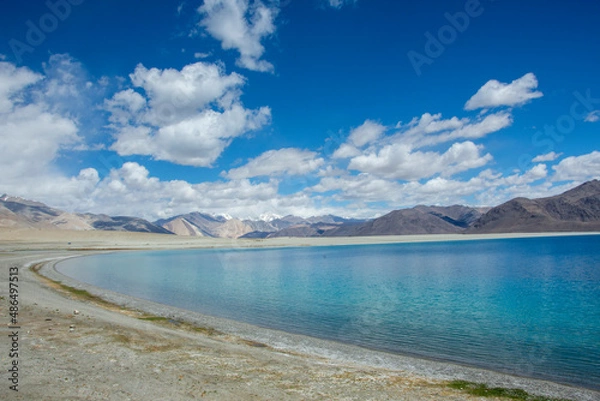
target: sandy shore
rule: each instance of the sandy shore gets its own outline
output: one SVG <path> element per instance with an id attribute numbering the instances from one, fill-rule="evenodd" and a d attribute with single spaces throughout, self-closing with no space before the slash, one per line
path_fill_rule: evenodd
<path id="1" fill-rule="evenodd" d="M 263 329 L 222 319 L 217 319 L 132 298 L 76 283 L 54 271 L 51 262 L 65 258 L 96 253 L 108 249 L 168 249 L 210 247 L 286 246 L 328 245 L 465 239 L 465 236 L 382 237 L 343 239 L 289 239 L 236 241 L 125 233 L 14 231 L 2 230 L 0 235 L 0 308 L 4 330 L 0 344 L 1 366 L 0 399 L 37 400 L 257 400 L 474 400 L 481 399 L 447 387 L 446 380 L 461 379 L 488 383 L 493 386 L 518 387 L 533 393 L 576 400 L 600 400 L 600 393 L 546 382 L 520 378 L 460 366 L 374 352 L 330 342 Z M 19 267 L 19 393 L 10 390 L 7 370 L 14 359 L 9 357 L 12 329 L 8 329 L 9 271 L 11 267 Z M 43 270 L 44 275 L 90 292 L 126 308 L 103 306 L 88 300 L 80 300 L 33 273 L 26 267 L 41 261 L 49 262 Z M 147 315 L 168 317 L 173 322 L 139 319 Z"/>

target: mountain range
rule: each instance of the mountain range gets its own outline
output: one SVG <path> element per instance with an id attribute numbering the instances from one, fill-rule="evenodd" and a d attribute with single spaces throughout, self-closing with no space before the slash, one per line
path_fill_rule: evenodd
<path id="1" fill-rule="evenodd" d="M 190 236 L 225 238 L 321 237 L 352 236 L 481 233 L 600 231 L 600 181 L 592 180 L 559 195 L 540 199 L 516 198 L 494 208 L 479 208 L 459 205 L 447 206 L 427 206 L 421 205 L 408 209 L 395 210 L 379 218 L 368 220 L 348 219 L 330 215 L 305 218 L 294 216 L 268 216 L 255 220 L 244 220 L 225 215 L 218 216 L 194 212 L 152 222 L 136 217 L 83 213 L 71 213 L 49 207 L 42 203 L 5 195 L 0 198 L 0 227 L 19 228 L 85 230 L 102 230 L 144 232 Z"/>
<path id="2" fill-rule="evenodd" d="M 0 199 L 0 227 L 15 228 L 54 229 L 77 230 L 94 230 L 117 231 L 144 232 L 166 234 L 173 234 L 166 229 L 140 218 L 124 216 L 113 217 L 101 214 L 97 215 L 88 213 L 83 214 L 67 212 L 46 206 L 45 204 L 20 198 L 3 195 Z"/>

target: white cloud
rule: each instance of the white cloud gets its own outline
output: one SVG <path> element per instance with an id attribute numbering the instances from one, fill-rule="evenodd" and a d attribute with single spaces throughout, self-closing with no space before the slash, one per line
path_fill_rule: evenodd
<path id="1" fill-rule="evenodd" d="M 273 70 L 273 64 L 261 59 L 266 50 L 260 41 L 274 33 L 276 29 L 274 21 L 280 9 L 276 5 L 268 6 L 258 0 L 251 1 L 245 0 L 205 0 L 203 5 L 197 10 L 203 16 L 200 25 L 213 37 L 221 42 L 222 48 L 226 50 L 235 49 L 241 54 L 236 63 L 241 67 L 256 71 L 268 72 Z"/>
<path id="2" fill-rule="evenodd" d="M 361 155 L 361 151 L 353 145 L 345 143 L 344 143 L 333 153 L 332 157 L 335 159 L 344 159 L 353 157 Z"/>
<path id="3" fill-rule="evenodd" d="M 134 86 L 143 90 L 144 96 L 132 89 L 123 90 L 105 102 L 105 108 L 111 112 L 110 120 L 116 133 L 116 140 L 110 148 L 122 155 L 147 155 L 159 160 L 164 160 L 179 164 L 195 166 L 211 166 L 233 139 L 251 131 L 259 129 L 270 122 L 271 111 L 267 106 L 254 110 L 244 108 L 240 101 L 241 92 L 239 88 L 244 84 L 245 80 L 241 75 L 234 73 L 227 75 L 219 65 L 200 62 L 183 67 L 181 71 L 171 69 L 161 70 L 154 68 L 148 69 L 139 64 L 130 78 Z"/>
<path id="4" fill-rule="evenodd" d="M 105 101 L 105 108 L 111 112 L 109 119 L 110 122 L 116 124 L 121 124 L 125 125 L 135 121 L 139 112 L 147 106 L 147 99 L 132 89 L 128 89 L 116 93 L 112 98 Z"/>
<path id="5" fill-rule="evenodd" d="M 346 5 L 352 4 L 356 4 L 358 0 L 324 0 L 325 3 L 329 6 L 333 8 L 339 9 Z"/>
<path id="6" fill-rule="evenodd" d="M 473 205 L 494 206 L 518 196 L 539 197 L 556 195 L 573 186 L 554 186 L 545 179 L 548 173 L 546 166 L 541 164 L 522 174 L 516 173 L 508 177 L 503 176 L 488 169 L 467 180 L 458 180 L 445 177 L 436 177 L 423 182 L 414 181 L 403 183 L 393 180 L 384 179 L 365 173 L 355 176 L 349 175 L 329 176 L 323 177 L 320 183 L 314 186 L 309 190 L 318 193 L 336 192 L 332 198 L 338 201 L 354 202 L 367 210 L 376 210 L 386 213 L 393 209 L 412 207 L 418 204 L 436 205 L 469 204 Z M 375 206 L 380 209 L 372 209 L 371 203 L 385 204 L 389 206 Z M 360 215 L 360 211 L 356 210 L 355 214 Z"/>
<path id="7" fill-rule="evenodd" d="M 347 142 L 343 144 L 336 150 L 332 156 L 334 158 L 340 158 L 340 159 L 358 156 L 361 152 L 358 148 L 374 142 L 380 138 L 388 128 L 378 123 L 371 120 L 366 120 L 362 125 L 352 130 L 348 138 Z"/>
<path id="8" fill-rule="evenodd" d="M 42 105 L 31 104 L 27 106 L 18 107 L 10 113 L 0 113 L 0 136 L 3 145 L 0 149 L 0 163 L 4 182 L 13 180 L 17 182 L 27 177 L 33 177 L 45 175 L 50 164 L 55 159 L 62 148 L 79 142 L 76 125 L 73 121 L 56 114 L 47 112 Z"/>
<path id="9" fill-rule="evenodd" d="M 310 192 L 323 193 L 339 191 L 341 192 L 333 197 L 333 198 L 339 201 L 345 201 L 349 200 L 363 203 L 368 202 L 396 201 L 401 193 L 403 186 L 395 181 L 385 179 L 366 174 L 361 174 L 354 176 L 345 174 L 338 176 L 324 176 L 318 184 L 308 189 Z"/>
<path id="10" fill-rule="evenodd" d="M 538 82 L 536 76 L 532 73 L 527 73 L 522 77 L 511 82 L 510 84 L 502 83 L 496 80 L 491 80 L 481 87 L 478 91 L 465 105 L 465 110 L 474 110 L 482 108 L 491 108 L 503 106 L 519 106 L 533 99 L 542 97 L 543 93 L 536 90 L 538 86 Z"/>
<path id="11" fill-rule="evenodd" d="M 423 114 L 420 118 L 415 118 L 407 125 L 398 125 L 399 132 L 395 136 L 394 141 L 408 145 L 417 148 L 463 139 L 477 139 L 498 131 L 511 125 L 513 121 L 511 114 L 504 112 L 499 112 L 474 121 L 467 118 L 460 119 L 453 117 L 447 120 L 443 120 L 441 114 L 432 115 L 428 113 Z"/>
<path id="12" fill-rule="evenodd" d="M 164 181 L 152 176 L 146 167 L 134 162 L 127 162 L 121 167 L 113 170 L 87 194 L 85 209 L 112 215 L 129 215 L 140 216 L 150 220 L 197 211 L 218 214 L 226 213 L 239 218 L 257 218 L 261 215 L 270 214 L 277 214 L 281 215 L 292 214 L 308 217 L 322 213 L 328 213 L 336 211 L 328 206 L 317 207 L 314 198 L 304 193 L 299 193 L 283 196 L 278 193 L 278 182 L 273 180 L 255 184 L 246 179 L 241 179 L 193 184 L 180 180 Z"/>
<path id="13" fill-rule="evenodd" d="M 3 192 L 35 199 L 73 204 L 78 203 L 85 206 L 86 196 L 93 188 L 98 179 L 98 173 L 93 169 L 84 169 L 76 177 L 66 177 L 59 172 L 54 163 L 64 150 L 69 150 L 82 145 L 82 139 L 78 134 L 79 128 L 76 121 L 53 110 L 44 94 L 49 94 L 51 100 L 55 90 L 60 90 L 53 81 L 24 67 L 18 68 L 8 63 L 0 63 L 0 103 L 3 107 L 0 111 L 0 169 L 2 173 L 0 184 Z"/>
<path id="14" fill-rule="evenodd" d="M 162 70 L 155 68 L 148 69 L 140 64 L 130 76 L 133 85 L 144 90 L 149 100 L 150 112 L 145 118 L 154 125 L 177 120 L 194 114 L 199 110 L 217 101 L 229 101 L 226 95 L 238 96 L 237 89 L 245 83 L 244 77 L 236 73 L 225 74 L 223 67 L 215 64 L 198 62 L 183 67 L 181 71 L 173 69 L 166 69 Z"/>
<path id="15" fill-rule="evenodd" d="M 596 110 L 591 112 L 586 116 L 585 120 L 586 122 L 590 122 L 592 123 L 600 121 L 600 110 Z"/>
<path id="16" fill-rule="evenodd" d="M 446 177 L 468 170 L 482 167 L 492 160 L 491 154 L 481 154 L 483 147 L 475 145 L 472 141 L 456 142 L 466 139 L 478 139 L 512 125 L 512 115 L 507 112 L 500 112 L 473 120 L 455 117 L 443 119 L 441 114 L 424 113 L 420 118 L 414 118 L 407 124 L 396 124 L 397 132 L 390 136 L 384 136 L 387 127 L 369 120 L 361 126 L 353 130 L 346 143 L 342 144 L 333 154 L 333 159 L 350 159 L 348 169 L 389 179 L 413 181 L 428 178 L 439 174 Z M 444 153 L 424 151 L 418 149 L 449 142 L 454 142 Z"/>
<path id="17" fill-rule="evenodd" d="M 33 103 L 29 102 L 25 103 L 24 99 L 33 97 L 36 91 L 47 92 L 45 85 L 34 87 L 35 82 L 41 85 L 49 84 L 47 80 L 25 67 L 18 68 L 8 63 L 0 63 L 0 136 L 3 145 L 0 149 L 0 164 L 2 168 L 4 182 L 13 180 L 17 181 L 45 174 L 50 164 L 57 156 L 59 151 L 64 148 L 79 143 L 80 139 L 77 134 L 78 130 L 76 122 L 50 110 L 43 98 Z"/>
<path id="18" fill-rule="evenodd" d="M 378 123 L 371 120 L 366 120 L 362 125 L 356 128 L 350 133 L 349 140 L 351 143 L 358 147 L 361 147 L 367 144 L 371 143 L 380 138 L 387 129 L 386 127 Z"/>
<path id="19" fill-rule="evenodd" d="M 194 54 L 194 58 L 199 59 L 203 59 L 207 58 L 211 56 L 211 53 L 199 52 L 195 52 Z"/>
<path id="20" fill-rule="evenodd" d="M 5 62 L 0 62 L 0 113 L 6 113 L 11 111 L 15 103 L 18 103 L 22 101 L 22 90 L 44 78 L 40 75 L 24 67 L 18 68 L 13 64 Z"/>
<path id="21" fill-rule="evenodd" d="M 565 181 L 569 180 L 576 181 L 585 181 L 600 178 L 600 151 L 593 151 L 591 153 L 579 156 L 573 156 L 565 158 L 557 165 L 552 167 L 555 173 L 552 177 L 554 181 Z"/>
<path id="22" fill-rule="evenodd" d="M 316 170 L 324 164 L 324 160 L 317 157 L 317 153 L 311 151 L 292 148 L 286 148 L 277 150 L 270 150 L 253 159 L 249 160 L 247 164 L 241 167 L 230 170 L 223 175 L 230 179 L 240 179 L 264 176 L 271 176 L 284 174 L 289 175 L 306 175 Z"/>
<path id="23" fill-rule="evenodd" d="M 553 151 L 551 152 L 543 155 L 539 155 L 532 159 L 532 162 L 536 163 L 543 162 L 548 162 L 553 161 L 559 158 L 562 154 L 563 153 L 557 153 Z"/>
<path id="24" fill-rule="evenodd" d="M 407 145 L 399 144 L 387 145 L 378 151 L 355 157 L 350 160 L 349 169 L 368 173 L 389 179 L 395 179 L 411 181 L 430 177 L 439 174 L 443 176 L 448 176 L 471 169 L 482 167 L 493 159 L 490 154 L 480 155 L 480 148 L 471 141 L 466 142 L 453 144 L 445 153 L 414 151 Z"/>
<path id="25" fill-rule="evenodd" d="M 519 185 L 529 184 L 544 178 L 547 177 L 548 173 L 547 166 L 544 164 L 537 164 L 529 170 L 522 174 L 517 173 L 506 177 L 498 178 L 498 185 L 508 185 L 512 186 Z"/>

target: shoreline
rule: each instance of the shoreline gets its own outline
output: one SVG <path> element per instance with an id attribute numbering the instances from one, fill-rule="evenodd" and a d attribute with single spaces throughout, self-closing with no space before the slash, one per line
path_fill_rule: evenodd
<path id="1" fill-rule="evenodd" d="M 262 239 L 235 239 L 200 237 L 192 237 L 160 234 L 108 231 L 79 231 L 57 230 L 9 229 L 0 229 L 0 252 L 11 250 L 70 250 L 74 251 L 109 250 L 161 250 L 165 249 L 240 248 L 300 247 L 311 246 L 346 246 L 411 243 L 470 241 L 551 237 L 600 235 L 600 232 L 559 232 L 480 234 L 438 234 L 337 237 L 286 237 Z"/>
<path id="2" fill-rule="evenodd" d="M 86 302 L 68 298 L 55 289 L 50 289 L 26 267 L 21 267 L 23 277 L 31 288 L 23 295 L 25 308 L 40 313 L 44 302 L 63 306 L 61 311 L 72 318 L 73 309 L 79 309 L 88 316 L 102 316 L 105 322 L 114 322 L 120 333 L 124 330 L 140 330 L 145 335 L 153 336 L 165 330 L 171 331 L 173 336 L 193 337 L 193 341 L 209 341 L 211 352 L 216 352 L 221 357 L 222 348 L 227 349 L 231 346 L 242 347 L 243 352 L 235 348 L 235 352 L 249 353 L 252 358 L 285 358 L 284 365 L 288 370 L 287 361 L 293 366 L 298 363 L 305 364 L 322 375 L 324 370 L 364 371 L 375 372 L 389 382 L 391 377 L 400 378 L 417 386 L 409 390 L 421 394 L 410 399 L 440 399 L 435 396 L 428 398 L 429 390 L 439 395 L 441 390 L 449 399 L 464 400 L 476 399 L 464 393 L 449 390 L 441 385 L 448 380 L 467 380 L 505 388 L 521 388 L 533 394 L 577 400 L 600 400 L 600 393 L 594 390 L 536 379 L 525 378 L 447 362 L 443 362 L 370 350 L 356 346 L 268 329 L 188 311 L 111 292 L 79 282 L 57 272 L 54 267 L 61 260 L 117 250 L 112 242 L 87 240 L 81 242 L 95 249 L 87 251 L 75 251 L 67 246 L 56 246 L 64 240 L 59 237 L 39 244 L 40 250 L 34 250 L 17 242 L 5 243 L 0 236 L 0 261 L 3 267 L 14 264 L 30 266 L 42 260 L 46 261 L 40 273 L 75 288 L 83 289 L 112 303 L 124 306 L 126 310 L 142 311 L 152 316 L 163 316 L 177 323 L 168 328 L 153 322 L 148 322 Z M 163 249 L 164 243 L 147 243 L 147 235 L 126 241 L 118 241 L 124 250 L 140 250 Z M 200 333 L 190 333 L 177 327 L 182 321 L 194 326 L 217 331 L 218 335 L 214 336 L 204 331 Z M 203 242 L 199 248 L 230 247 L 237 241 L 212 241 Z M 190 241 L 177 244 L 171 243 L 166 249 L 189 249 Z M 275 246 L 305 246 L 296 241 L 280 241 Z M 440 240 L 438 236 L 434 238 L 429 236 L 417 242 Z M 399 241 L 395 238 L 385 237 L 386 243 Z M 356 241 L 346 241 L 345 245 L 360 245 Z M 307 396 L 310 392 L 299 398 L 316 399 L 320 398 Z M 232 374 L 228 369 L 220 373 L 225 376 Z M 272 398 L 264 393 L 257 398 Z M 164 355 L 152 355 L 162 361 Z M 568 235 L 589 235 L 588 232 Z M 221 396 L 224 389 L 217 385 Z M 4 295 L 5 288 L 0 288 L 0 294 Z M 336 391 L 345 388 L 340 384 Z M 373 238 L 368 238 L 367 243 L 372 243 Z M 344 398 L 340 394 L 333 399 Z M 249 358 L 246 354 L 241 360 Z M 307 389 L 313 388 L 306 383 Z M 330 246 L 336 244 L 320 244 Z"/>
<path id="3" fill-rule="evenodd" d="M 323 357 L 341 363 L 356 364 L 374 368 L 405 372 L 437 380 L 461 380 L 481 382 L 489 386 L 519 388 L 532 393 L 539 394 L 541 389 L 543 396 L 564 397 L 571 392 L 568 390 L 597 392 L 600 398 L 598 390 L 567 383 L 555 382 L 541 378 L 522 376 L 450 361 L 441 360 L 414 355 L 396 354 L 341 342 L 282 331 L 224 318 L 213 316 L 123 294 L 78 281 L 59 272 L 56 266 L 67 258 L 43 264 L 39 271 L 41 275 L 74 288 L 85 291 L 110 303 L 127 309 L 141 312 L 151 315 L 214 330 L 257 344 L 263 344 L 277 351 L 297 353 L 313 357 Z M 93 252 L 88 255 L 73 256 L 67 259 L 89 256 L 105 252 Z"/>

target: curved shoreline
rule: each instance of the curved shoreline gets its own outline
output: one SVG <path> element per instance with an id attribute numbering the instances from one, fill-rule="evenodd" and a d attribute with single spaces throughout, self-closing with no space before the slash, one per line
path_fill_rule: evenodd
<path id="1" fill-rule="evenodd" d="M 415 236 L 319 239 L 227 240 L 118 232 L 88 232 L 0 229 L 0 298 L 8 299 L 9 267 L 19 266 L 20 344 L 23 365 L 19 393 L 15 399 L 38 399 L 53 400 L 75 399 L 120 401 L 124 399 L 169 399 L 175 401 L 203 398 L 209 400 L 236 399 L 241 401 L 261 399 L 310 400 L 364 400 L 368 399 L 417 401 L 432 400 L 474 401 L 482 398 L 446 386 L 449 379 L 463 379 L 505 388 L 521 388 L 533 394 L 582 401 L 600 401 L 600 392 L 541 380 L 529 379 L 446 363 L 393 355 L 338 343 L 258 328 L 249 325 L 203 316 L 193 316 L 199 327 L 215 327 L 220 322 L 232 335 L 220 334 L 190 326 L 148 321 L 141 314 L 76 298 L 48 280 L 30 271 L 29 266 L 42 262 L 51 270 L 52 263 L 66 258 L 113 251 L 180 249 L 345 245 L 511 238 L 564 235 L 564 233 L 464 236 Z M 161 314 L 185 317 L 189 312 L 141 300 L 123 299 L 124 304 L 146 308 L 153 315 Z M 9 362 L 8 353 L 1 351 L 0 358 L 3 367 Z M 0 350 L 8 347 L 7 338 L 0 340 Z M 594 235 L 599 233 L 569 233 L 565 235 Z M 268 341 L 275 347 L 264 347 L 259 343 Z M 72 284 L 79 288 L 84 285 L 73 280 Z M 100 295 L 106 291 L 89 289 Z M 66 283 L 69 278 L 55 276 Z"/>
<path id="2" fill-rule="evenodd" d="M 399 372 L 440 381 L 459 380 L 473 381 L 493 387 L 519 388 L 533 394 L 581 400 L 600 400 L 600 393 L 592 389 L 540 379 L 518 376 L 452 362 L 432 360 L 420 357 L 388 353 L 358 346 L 265 328 L 224 318 L 215 317 L 133 297 L 80 282 L 57 271 L 56 265 L 67 258 L 46 262 L 39 272 L 46 277 L 77 289 L 84 290 L 112 304 L 131 310 L 143 312 L 155 316 L 164 317 L 177 322 L 183 322 L 200 327 L 207 328 L 257 344 L 264 344 L 276 351 L 297 353 L 314 358 L 324 358 L 335 363 L 350 364 Z M 99 250 L 85 255 L 75 255 L 71 257 L 83 257 L 106 252 Z"/>

